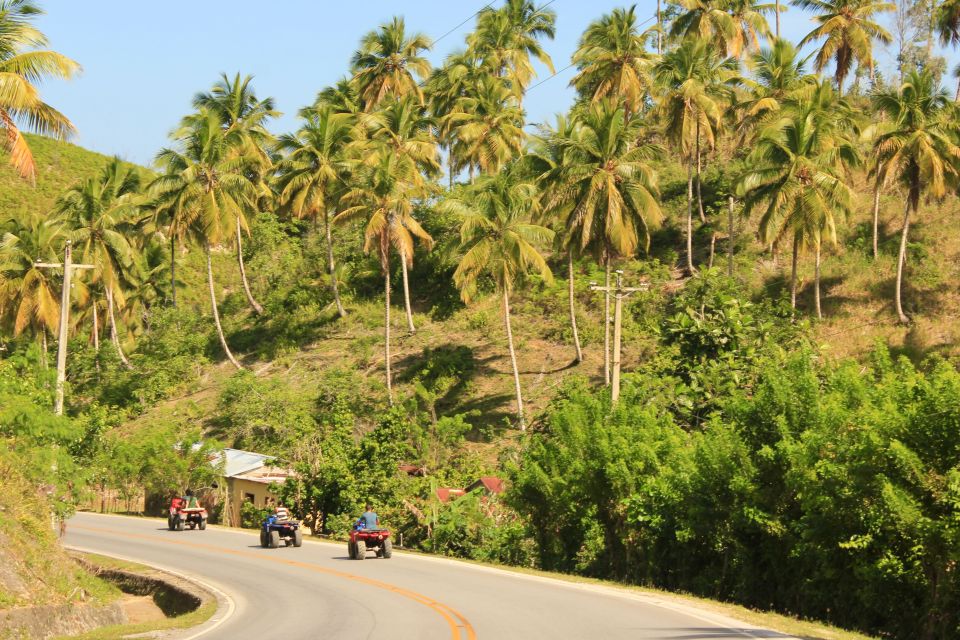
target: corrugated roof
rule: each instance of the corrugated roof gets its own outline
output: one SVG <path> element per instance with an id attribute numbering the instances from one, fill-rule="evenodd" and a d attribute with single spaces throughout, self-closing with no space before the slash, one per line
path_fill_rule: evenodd
<path id="1" fill-rule="evenodd" d="M 218 464 L 223 459 L 224 477 L 232 477 L 258 469 L 262 467 L 269 461 L 274 459 L 273 456 L 247 451 L 229 448 L 223 449 L 222 459 L 217 460 Z"/>

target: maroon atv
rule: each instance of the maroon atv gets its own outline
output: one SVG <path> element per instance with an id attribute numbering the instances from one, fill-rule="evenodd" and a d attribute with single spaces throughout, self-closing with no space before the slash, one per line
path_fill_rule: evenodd
<path id="1" fill-rule="evenodd" d="M 207 523 L 208 515 L 206 509 L 198 505 L 194 507 L 187 507 L 187 501 L 179 497 L 175 497 L 171 501 L 168 513 L 168 526 L 169 530 L 183 531 L 186 525 L 191 530 L 197 528 L 201 530 L 205 530 Z"/>
<path id="2" fill-rule="evenodd" d="M 364 560 L 368 549 L 375 549 L 377 557 L 388 559 L 392 557 L 392 543 L 390 530 L 384 529 L 376 529 L 354 528 L 350 533 L 348 545 L 348 554 L 351 559 L 358 560 Z"/>

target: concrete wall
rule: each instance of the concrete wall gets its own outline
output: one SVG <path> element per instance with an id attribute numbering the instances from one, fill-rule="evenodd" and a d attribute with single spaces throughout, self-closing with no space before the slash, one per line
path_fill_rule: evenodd
<path id="1" fill-rule="evenodd" d="M 240 478 L 230 478 L 227 480 L 229 499 L 229 526 L 240 526 L 240 513 L 241 505 L 246 501 L 252 501 L 257 508 L 266 508 L 269 499 L 273 505 L 277 499 L 276 495 L 270 491 L 271 485 Z"/>

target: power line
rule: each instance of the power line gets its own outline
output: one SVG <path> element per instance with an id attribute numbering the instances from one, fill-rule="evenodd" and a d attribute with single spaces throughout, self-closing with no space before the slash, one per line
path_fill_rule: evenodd
<path id="1" fill-rule="evenodd" d="M 493 0 L 485 5 L 454 27 L 433 41 L 432 44 L 434 45 L 450 35 L 486 9 L 491 7 L 498 0 Z"/>
<path id="2" fill-rule="evenodd" d="M 570 64 L 530 87 L 526 90 L 526 94 L 571 68 L 576 64 L 572 62 Z M 642 26 L 656 17 L 654 16 L 638 24 L 637 27 Z M 542 9 L 556 0 L 551 0 L 540 8 Z"/>

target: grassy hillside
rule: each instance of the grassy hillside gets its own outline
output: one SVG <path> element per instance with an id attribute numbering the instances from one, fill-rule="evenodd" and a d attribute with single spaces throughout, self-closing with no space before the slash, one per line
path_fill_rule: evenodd
<path id="1" fill-rule="evenodd" d="M 58 196 L 77 182 L 93 175 L 109 162 L 109 157 L 66 142 L 62 142 L 41 136 L 25 134 L 37 164 L 37 180 L 35 186 L 22 179 L 10 165 L 6 155 L 0 156 L 0 218 L 8 216 L 19 218 L 31 211 L 48 211 Z"/>
<path id="2" fill-rule="evenodd" d="M 74 602 L 105 601 L 119 596 L 119 591 L 114 587 L 90 575 L 65 553 L 59 545 L 51 528 L 49 505 L 37 495 L 37 489 L 21 478 L 18 472 L 5 456 L 0 458 L 0 473 L 4 479 L 0 486 L 0 609 L 30 606 L 64 604 Z"/>
<path id="3" fill-rule="evenodd" d="M 284 245 L 255 245 L 247 266 L 257 296 L 268 302 L 264 318 L 251 318 L 241 293 L 235 257 L 227 250 L 214 255 L 230 343 L 267 387 L 276 384 L 308 405 L 335 387 L 350 386 L 370 405 L 383 405 L 383 309 L 375 266 L 358 255 L 359 229 L 339 229 L 340 259 L 351 266 L 354 283 L 348 294 L 349 317 L 337 320 L 329 303 L 318 245 L 293 259 L 284 254 Z M 956 286 L 960 257 L 960 227 L 952 223 L 955 203 L 926 205 L 912 228 L 904 300 L 914 321 L 909 327 L 897 324 L 892 301 L 901 212 L 899 195 L 891 192 L 882 199 L 880 257 L 875 262 L 870 252 L 871 201 L 862 194 L 856 216 L 843 226 L 839 245 L 825 251 L 822 271 L 823 321 L 813 319 L 813 258 L 801 254 L 798 318 L 807 323 L 829 357 L 865 357 L 879 340 L 918 363 L 930 355 L 956 356 L 960 334 L 960 299 Z M 498 431 L 507 424 L 513 409 L 513 389 L 498 298 L 486 297 L 467 307 L 460 305 L 449 283 L 440 282 L 432 256 L 418 254 L 411 279 L 418 332 L 407 334 L 399 277 L 394 280 L 393 336 L 394 369 L 399 397 L 423 404 L 433 402 L 441 414 L 472 413 L 471 424 Z M 579 262 L 576 277 L 578 320 L 586 361 L 575 366 L 567 310 L 565 270 L 561 261 L 555 264 L 556 281 L 551 285 L 537 281 L 516 294 L 514 324 L 524 396 L 534 413 L 545 406 L 565 377 L 582 374 L 598 384 L 602 381 L 602 297 L 588 288 L 604 276 L 594 263 Z M 664 191 L 667 222 L 654 241 L 653 261 L 639 260 L 622 264 L 628 285 L 646 277 L 655 287 L 628 300 L 625 313 L 623 368 L 628 371 L 654 354 L 657 329 L 654 318 L 685 280 L 676 265 L 681 254 L 681 216 L 685 208 L 680 170 L 667 166 Z M 756 243 L 754 221 L 738 219 L 736 273 L 756 300 L 789 300 L 789 252 L 772 256 Z M 175 421 L 193 424 L 203 415 L 208 426 L 218 424 L 218 402 L 235 371 L 223 364 L 206 368 L 180 392 L 140 418 L 138 422 Z M 697 235 L 697 264 L 708 264 L 711 229 L 717 229 L 714 264 L 723 270 L 726 265 L 725 208 L 720 200 L 707 206 L 716 214 Z M 181 298 L 209 314 L 201 255 L 197 250 L 183 257 Z M 424 398 L 417 388 L 438 366 L 457 369 L 456 380 L 436 398 Z M 309 274 L 294 292 L 283 291 L 290 279 L 277 271 Z M 211 353 L 219 360 L 219 347 L 211 345 Z"/>

